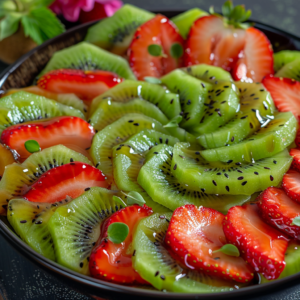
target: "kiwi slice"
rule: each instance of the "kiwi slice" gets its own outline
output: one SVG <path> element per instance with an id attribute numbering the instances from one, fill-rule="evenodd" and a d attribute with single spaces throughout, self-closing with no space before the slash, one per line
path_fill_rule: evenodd
<path id="1" fill-rule="evenodd" d="M 61 69 L 70 69 L 93 70 L 101 70 L 110 71 L 115 73 L 121 77 L 127 79 L 135 79 L 135 77 L 131 70 L 127 61 L 123 58 L 117 55 L 113 54 L 94 45 L 84 42 L 80 42 L 80 43 L 62 50 L 55 52 L 50 60 L 40 74 L 39 77 L 43 75 L 52 70 Z"/>
<path id="2" fill-rule="evenodd" d="M 112 88 L 107 91 L 93 100 L 90 110 L 90 114 L 93 114 L 97 108 L 100 102 L 104 99 L 108 99 L 112 101 L 121 102 L 127 102 L 133 99 L 139 98 L 147 101 L 157 106 L 167 117 L 167 118 L 171 119 L 179 115 L 181 111 L 179 96 L 170 92 L 159 85 L 146 82 L 138 81 L 127 80 Z"/>
<path id="3" fill-rule="evenodd" d="M 249 201 L 251 198 L 250 196 L 236 195 L 238 196 L 226 195 L 210 195 L 205 193 L 205 191 L 198 188 L 192 188 L 187 184 L 181 182 L 171 173 L 176 171 L 176 167 L 172 166 L 171 168 L 173 154 L 172 153 L 172 146 L 164 146 L 164 148 L 144 164 L 139 173 L 137 181 L 153 200 L 163 205 L 172 210 L 174 210 L 179 207 L 188 204 L 193 204 L 197 206 L 203 206 L 212 208 L 226 214 L 229 208 L 236 205 L 241 205 Z"/>
<path id="4" fill-rule="evenodd" d="M 92 144 L 90 152 L 92 158 L 97 168 L 99 168 L 106 176 L 111 177 L 112 175 L 112 148 L 116 145 L 121 143 L 128 139 L 131 136 L 143 130 L 148 129 L 153 129 L 162 133 L 175 135 L 180 141 L 189 140 L 193 141 L 196 139 L 180 128 L 164 128 L 163 125 L 156 120 L 141 114 L 128 114 L 111 124 L 107 126 L 102 130 L 95 135 Z"/>
<path id="5" fill-rule="evenodd" d="M 222 81 L 233 81 L 233 80 L 229 72 L 226 71 L 220 67 L 213 66 L 205 64 L 197 64 L 199 65 L 195 65 L 188 67 L 180 69 L 185 72 L 191 76 L 195 77 L 201 80 L 211 84 L 217 84 L 221 82 Z"/>
<path id="6" fill-rule="evenodd" d="M 92 164 L 85 156 L 62 145 L 52 146 L 39 152 L 34 153 L 21 164 L 14 163 L 6 167 L 1 181 L 0 182 L 0 215 L 5 213 L 9 199 L 25 194 L 29 188 L 42 174 L 51 169 L 58 166 L 75 161 L 84 162 L 82 163 Z"/>
<path id="7" fill-rule="evenodd" d="M 289 63 L 298 59 L 300 59 L 300 51 L 290 50 L 283 50 L 274 54 L 274 68 L 275 72 L 279 71 L 283 66 Z"/>
<path id="8" fill-rule="evenodd" d="M 66 199 L 60 202 L 51 204 L 47 203 L 42 203 L 30 202 L 24 199 L 16 198 L 9 201 L 8 208 L 8 212 L 7 217 L 9 222 L 14 229 L 17 234 L 33 249 L 47 258 L 55 261 L 55 256 L 52 238 L 48 229 L 48 221 L 55 211 L 57 207 L 61 206 L 65 204 L 70 200 Z"/>
<path id="9" fill-rule="evenodd" d="M 286 264 L 284 269 L 280 275 L 278 279 L 281 279 L 290 276 L 299 272 L 300 272 L 300 244 L 294 241 L 290 241 L 288 247 L 285 253 L 285 262 Z M 260 275 L 261 280 L 260 283 L 262 284 L 274 281 L 275 280 L 268 280 L 262 275 Z"/>
<path id="10" fill-rule="evenodd" d="M 208 96 L 208 90 L 212 90 L 212 85 L 209 84 L 191 76 L 179 69 L 178 69 L 168 74 L 161 78 L 162 83 L 166 85 L 172 92 L 179 94 L 182 111 L 182 115 L 183 119 L 180 125 L 189 131 L 199 124 L 199 120 L 202 118 L 205 108 L 204 104 Z"/>
<path id="11" fill-rule="evenodd" d="M 198 8 L 195 8 L 188 10 L 170 19 L 177 27 L 181 35 L 184 39 L 186 39 L 191 28 L 195 21 L 200 18 L 204 16 L 208 15 L 208 13 Z"/>
<path id="12" fill-rule="evenodd" d="M 289 78 L 299 81 L 300 81 L 300 58 L 298 59 L 297 59 L 284 65 L 275 75 L 276 77 L 280 77 Z"/>
<path id="13" fill-rule="evenodd" d="M 154 14 L 129 4 L 126 4 L 116 12 L 113 16 L 104 19 L 89 28 L 86 36 L 85 41 L 89 42 L 116 54 L 123 55 L 128 48 L 135 32 L 138 27 L 149 20 L 155 16 Z"/>
<path id="14" fill-rule="evenodd" d="M 189 144 L 185 143 L 177 143 L 174 147 L 171 167 L 172 173 L 179 181 L 191 188 L 199 189 L 209 194 L 237 194 L 250 195 L 256 192 L 262 191 L 270 186 L 278 186 L 281 182 L 284 174 L 289 168 L 292 162 L 292 158 L 286 149 L 272 157 L 267 158 L 248 163 L 220 162 L 208 162 L 201 158 L 200 152 L 191 148 Z"/>
<path id="15" fill-rule="evenodd" d="M 58 263 L 80 273 L 89 275 L 89 257 L 93 247 L 96 243 L 100 235 L 100 228 L 101 222 L 121 208 L 120 204 L 113 200 L 113 196 L 117 196 L 124 199 L 124 195 L 117 191 L 112 191 L 102 188 L 94 187 L 65 206 L 57 208 L 55 212 L 50 219 L 48 223 L 48 228 L 53 239 L 56 258 Z"/>
<path id="16" fill-rule="evenodd" d="M 101 130 L 108 125 L 114 122 L 126 114 L 131 113 L 139 113 L 150 117 L 158 121 L 164 125 L 169 122 L 168 118 L 162 113 L 160 109 L 153 104 L 149 102 L 142 99 L 137 98 L 125 103 L 112 101 L 109 99 L 103 99 L 98 105 L 98 107 L 91 117 L 90 119 L 90 123 L 97 131 Z"/>
<path id="17" fill-rule="evenodd" d="M 252 134 L 265 124 L 271 120 L 266 117 L 270 117 L 274 114 L 275 108 L 274 103 L 268 91 L 266 91 L 261 83 L 257 83 L 235 82 L 236 86 L 239 90 L 240 106 L 240 110 L 233 119 L 213 132 L 199 136 L 198 141 L 204 148 L 215 148 L 235 144 L 241 141 L 246 137 Z"/>
<path id="18" fill-rule="evenodd" d="M 202 157 L 209 161 L 218 161 L 227 162 L 231 161 L 236 162 L 251 162 L 272 156 L 280 152 L 291 144 L 295 139 L 297 128 L 297 120 L 291 112 L 284 112 L 280 113 L 275 113 L 274 118 L 263 127 L 243 141 L 237 144 L 232 145 L 228 147 L 224 146 L 219 148 L 203 150 L 201 153 Z"/>
<path id="19" fill-rule="evenodd" d="M 66 115 L 79 117 L 85 120 L 85 118 L 82 112 L 72 107 L 61 104 L 53 100 L 48 99 L 44 97 L 25 92 L 17 92 L 19 93 L 12 94 L 0 99 L 0 135 L 3 130 L 10 126 L 20 123 L 46 118 L 61 116 L 66 116 Z"/>
<path id="20" fill-rule="evenodd" d="M 168 213 L 162 214 L 156 213 L 140 221 L 133 238 L 133 247 L 135 255 L 132 258 L 134 269 L 140 274 L 142 278 L 151 283 L 157 289 L 167 291 L 185 293 L 208 293 L 228 291 L 233 290 L 242 286 L 235 282 L 226 281 L 221 279 L 211 277 L 206 274 L 191 270 L 183 269 L 174 258 L 170 255 L 168 251 L 164 246 L 164 239 L 172 214 Z"/>
<path id="21" fill-rule="evenodd" d="M 74 94 L 58 94 L 56 101 L 64 105 L 73 107 L 74 108 L 80 111 L 86 116 L 87 114 L 88 109 L 86 104 Z"/>

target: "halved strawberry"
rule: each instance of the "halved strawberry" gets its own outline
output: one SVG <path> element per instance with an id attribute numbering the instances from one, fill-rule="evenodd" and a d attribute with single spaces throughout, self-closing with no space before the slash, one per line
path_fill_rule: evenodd
<path id="1" fill-rule="evenodd" d="M 282 186 L 287 195 L 292 199 L 300 203 L 300 173 L 294 170 L 289 170 L 283 177 Z"/>
<path id="2" fill-rule="evenodd" d="M 55 203 L 64 200 L 68 196 L 75 199 L 94 186 L 107 188 L 108 184 L 102 172 L 91 165 L 80 162 L 71 162 L 71 163 L 56 167 L 44 173 L 30 188 L 30 190 L 22 197 L 33 202 Z"/>
<path id="3" fill-rule="evenodd" d="M 300 118 L 300 82 L 293 80 L 295 79 L 283 78 L 275 77 L 271 75 L 264 77 L 262 83 L 270 93 L 274 101 L 275 105 L 279 111 L 284 112 L 291 111 L 299 122 Z"/>
<path id="4" fill-rule="evenodd" d="M 139 221 L 153 213 L 152 209 L 145 205 L 142 207 L 137 205 L 133 205 L 122 209 L 115 213 L 105 221 L 101 231 L 105 234 L 102 234 L 99 245 L 95 247 L 91 254 L 89 264 L 91 275 L 94 277 L 110 281 L 126 284 L 131 284 L 136 283 L 147 284 L 133 268 L 131 258 L 134 254 L 135 250 L 131 248 L 133 234 Z M 107 230 L 110 225 L 116 222 L 125 223 L 129 228 L 129 234 L 123 242 L 119 244 L 115 244 L 111 241 L 108 238 Z"/>
<path id="5" fill-rule="evenodd" d="M 265 76 L 270 74 L 274 74 L 273 63 L 273 52 L 272 47 L 270 42 L 263 32 L 255 28 L 251 27 L 246 30 L 246 41 L 245 46 L 243 50 L 240 54 L 240 57 L 236 63 L 232 72 L 232 75 L 235 80 L 240 80 L 254 82 L 261 82 Z"/>
<path id="6" fill-rule="evenodd" d="M 51 71 L 44 75 L 39 79 L 37 83 L 38 87 L 42 88 L 48 91 L 55 93 L 73 93 L 81 99 L 90 102 L 96 97 L 121 82 L 123 80 L 116 74 L 111 72 L 98 70 L 92 71 L 91 70 L 87 71 L 71 69 L 60 69 Z"/>
<path id="7" fill-rule="evenodd" d="M 248 204 L 243 206 L 236 206 L 229 209 L 228 213 L 223 222 L 223 229 L 227 240 L 239 249 L 243 258 L 258 272 L 264 275 L 265 278 L 269 280 L 278 278 L 285 266 L 284 256 L 288 244 L 288 240 L 281 232 L 266 224 L 259 215 L 257 205 Z"/>
<path id="8" fill-rule="evenodd" d="M 300 150 L 298 149 L 291 149 L 289 154 L 293 157 L 293 159 L 291 167 L 293 169 L 300 172 Z M 297 136 L 296 139 L 297 141 Z"/>
<path id="9" fill-rule="evenodd" d="M 239 57 L 239 55 L 244 48 L 245 44 L 245 38 L 246 34 L 245 30 L 235 28 L 231 25 L 225 26 L 222 18 L 214 15 L 209 16 L 205 16 L 197 20 L 192 27 L 186 42 L 186 47 L 184 59 L 185 66 L 189 66 L 203 63 L 221 67 L 228 71 L 231 71 Z"/>
<path id="10" fill-rule="evenodd" d="M 159 78 L 163 75 L 168 73 L 175 69 L 183 66 L 183 45 L 184 41 L 175 25 L 165 16 L 159 14 L 152 19 L 142 25 L 136 32 L 128 51 L 130 65 L 136 77 L 140 80 L 144 80 L 144 77 L 150 76 Z M 161 49 L 161 53 L 154 54 L 150 49 L 152 45 L 157 45 L 156 48 Z M 177 51 L 172 51 L 177 47 Z"/>
<path id="11" fill-rule="evenodd" d="M 291 224 L 296 217 L 300 216 L 300 205 L 287 196 L 285 192 L 281 189 L 273 187 L 270 187 L 264 191 L 259 198 L 258 205 L 260 214 L 265 222 L 278 229 L 289 236 L 295 239 L 300 240 L 300 227 L 295 225 Z"/>
<path id="12" fill-rule="evenodd" d="M 295 141 L 297 147 L 300 148 L 300 129 L 298 129 L 297 132 L 296 136 Z"/>
<path id="13" fill-rule="evenodd" d="M 219 277 L 240 282 L 247 282 L 253 279 L 254 273 L 251 267 L 240 257 L 235 257 L 226 255 L 221 252 L 214 253 L 215 250 L 218 250 L 227 243 L 222 227 L 224 219 L 224 215 L 214 209 L 202 207 L 197 208 L 195 205 L 186 205 L 176 209 L 173 214 L 166 234 L 165 241 L 167 246 L 185 266 L 191 269 L 202 270 L 206 273 Z"/>
<path id="14" fill-rule="evenodd" d="M 56 145 L 61 144 L 67 147 L 83 154 L 88 157 L 89 157 L 88 149 L 91 145 L 95 132 L 92 126 L 80 118 L 69 116 L 63 116 L 61 117 L 57 117 L 46 120 L 32 121 L 12 126 L 3 131 L 1 137 L 1 141 L 19 154 L 21 163 L 23 161 L 31 155 L 31 153 L 27 151 L 24 144 L 28 140 L 35 140 L 39 143 L 41 150 Z"/>

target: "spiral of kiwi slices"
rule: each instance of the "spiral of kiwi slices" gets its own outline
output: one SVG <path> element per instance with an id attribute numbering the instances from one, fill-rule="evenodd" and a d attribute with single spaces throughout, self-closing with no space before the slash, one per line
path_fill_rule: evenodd
<path id="1" fill-rule="evenodd" d="M 279 186 L 292 161 L 288 151 L 295 139 L 298 123 L 290 112 L 281 113 L 277 112 L 270 94 L 261 83 L 235 82 L 228 72 L 219 67 L 202 64 L 174 70 L 156 81 L 137 81 L 126 59 L 126 51 L 137 28 L 154 16 L 153 14 L 125 4 L 114 16 L 90 27 L 84 42 L 55 53 L 39 75 L 43 75 L 52 70 L 64 68 L 90 70 L 104 70 L 116 73 L 125 80 L 94 99 L 87 113 L 77 102 L 75 109 L 70 101 L 59 103 L 43 97 L 24 92 L 19 92 L 0 98 L 0 133 L 10 126 L 25 122 L 66 115 L 76 116 L 87 120 L 96 132 L 89 150 L 92 161 L 80 154 L 61 145 L 56 145 L 33 154 L 20 165 L 12 152 L 8 152 L 10 159 L 5 164 L 0 160 L 1 179 L 0 184 L 0 214 L 6 214 L 9 222 L 21 239 L 39 253 L 46 257 L 82 274 L 89 275 L 89 257 L 100 236 L 101 226 L 104 220 L 126 205 L 128 193 L 133 192 L 139 193 L 154 213 L 137 224 L 131 247 L 135 250 L 132 259 L 134 269 L 148 282 L 159 290 L 188 293 L 204 293 L 228 291 L 241 287 L 238 283 L 215 278 L 200 271 L 184 269 L 164 246 L 164 238 L 172 212 L 179 207 L 189 204 L 211 208 L 225 214 L 232 207 L 254 201 L 258 193 L 271 186 Z M 76 199 L 68 198 L 56 203 L 29 202 L 22 197 L 43 174 L 51 169 L 75 161 L 90 164 L 102 171 L 112 188 L 92 187 Z M 278 75 L 298 79 L 299 57 L 298 53 L 283 52 L 275 56 L 275 67 Z M 174 23 L 178 25 L 181 35 L 185 37 L 193 23 L 199 17 L 207 13 L 195 9 L 173 18 Z M 300 271 L 298 256 L 299 244 L 291 244 L 288 249 L 286 262 L 288 267 L 281 277 Z"/>

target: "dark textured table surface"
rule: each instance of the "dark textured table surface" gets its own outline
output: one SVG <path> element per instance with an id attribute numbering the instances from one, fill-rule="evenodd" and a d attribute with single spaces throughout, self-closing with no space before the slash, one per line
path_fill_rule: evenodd
<path id="1" fill-rule="evenodd" d="M 71 300 L 88 300 L 92 298 L 78 293 L 72 290 L 52 276 L 41 270 L 15 251 L 0 235 L 0 300 L 29 300 L 33 299 L 54 300 L 58 299 Z M 252 9 L 252 19 L 274 26 L 287 31 L 295 35 L 300 36 L 300 24 L 299 20 L 300 6 L 300 0 L 241 0 L 234 3 L 244 3 L 246 7 Z M 221 6 L 224 0 L 153 0 L 147 1 L 137 0 L 123 1 L 151 10 L 185 10 L 196 6 L 204 9 L 208 9 L 210 5 L 214 5 L 216 11 L 220 11 Z M 283 289 L 278 292 L 254 298 L 256 300 L 300 300 L 300 283 L 299 286 Z M 0 62 L 0 73 L 5 68 L 4 64 Z"/>

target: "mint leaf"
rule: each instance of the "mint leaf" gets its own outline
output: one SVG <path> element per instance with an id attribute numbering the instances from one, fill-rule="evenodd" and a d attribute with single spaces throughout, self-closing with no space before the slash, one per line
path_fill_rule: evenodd
<path id="1" fill-rule="evenodd" d="M 171 120 L 169 120 L 171 121 L 162 127 L 168 128 L 167 127 L 173 128 L 171 127 L 178 127 L 178 125 L 182 120 L 182 116 L 179 115 L 175 117 Z"/>
<path id="2" fill-rule="evenodd" d="M 160 45 L 156 44 L 152 44 L 148 46 L 148 53 L 153 56 L 156 57 L 162 56 L 163 50 L 162 52 L 162 47 Z"/>
<path id="3" fill-rule="evenodd" d="M 32 7 L 43 6 L 47 7 L 51 5 L 55 0 L 37 0 L 33 1 L 31 8 Z"/>
<path id="4" fill-rule="evenodd" d="M 171 46 L 170 53 L 173 58 L 180 58 L 183 54 L 183 49 L 182 45 L 178 43 L 175 43 Z"/>
<path id="5" fill-rule="evenodd" d="M 36 21 L 32 18 L 26 15 L 22 17 L 21 21 L 24 29 L 24 33 L 26 37 L 29 37 L 35 42 L 39 45 L 42 44 L 45 39 L 45 37 L 41 31 Z"/>
<path id="6" fill-rule="evenodd" d="M 35 140 L 29 140 L 25 142 L 24 145 L 27 151 L 31 153 L 39 152 L 41 149 L 39 143 Z"/>
<path id="7" fill-rule="evenodd" d="M 119 197 L 114 195 L 113 197 L 112 197 L 114 201 L 120 204 L 121 206 L 126 207 L 127 206 L 125 202 Z"/>
<path id="8" fill-rule="evenodd" d="M 129 233 L 129 227 L 124 223 L 120 222 L 117 222 L 110 224 L 107 231 L 108 237 L 108 239 L 114 243 L 115 244 L 119 244 L 123 242 L 125 240 Z"/>
<path id="9" fill-rule="evenodd" d="M 9 13 L 15 12 L 17 8 L 14 2 L 10 0 L 0 0 L 0 18 L 8 16 Z"/>
<path id="10" fill-rule="evenodd" d="M 7 14 L 7 16 L 0 21 L 0 41 L 10 36 L 15 33 L 18 29 L 19 27 L 19 23 L 21 16 L 21 14 L 17 13 L 9 13 L 11 14 Z"/>
<path id="11" fill-rule="evenodd" d="M 291 224 L 293 225 L 300 226 L 300 216 L 296 217 L 295 217 L 292 222 Z"/>
<path id="12" fill-rule="evenodd" d="M 128 199 L 127 200 L 128 205 L 138 204 L 138 205 L 142 206 L 146 203 L 144 199 L 141 194 L 135 191 L 132 191 L 127 194 Z"/>
<path id="13" fill-rule="evenodd" d="M 144 76 L 144 80 L 147 82 L 155 84 L 160 84 L 162 83 L 161 80 L 155 77 L 146 76 L 145 78 Z"/>
<path id="14" fill-rule="evenodd" d="M 219 249 L 212 252 L 214 253 L 221 252 L 229 256 L 239 257 L 240 255 L 240 253 L 238 249 L 235 245 L 231 244 L 227 244 L 223 246 Z"/>

